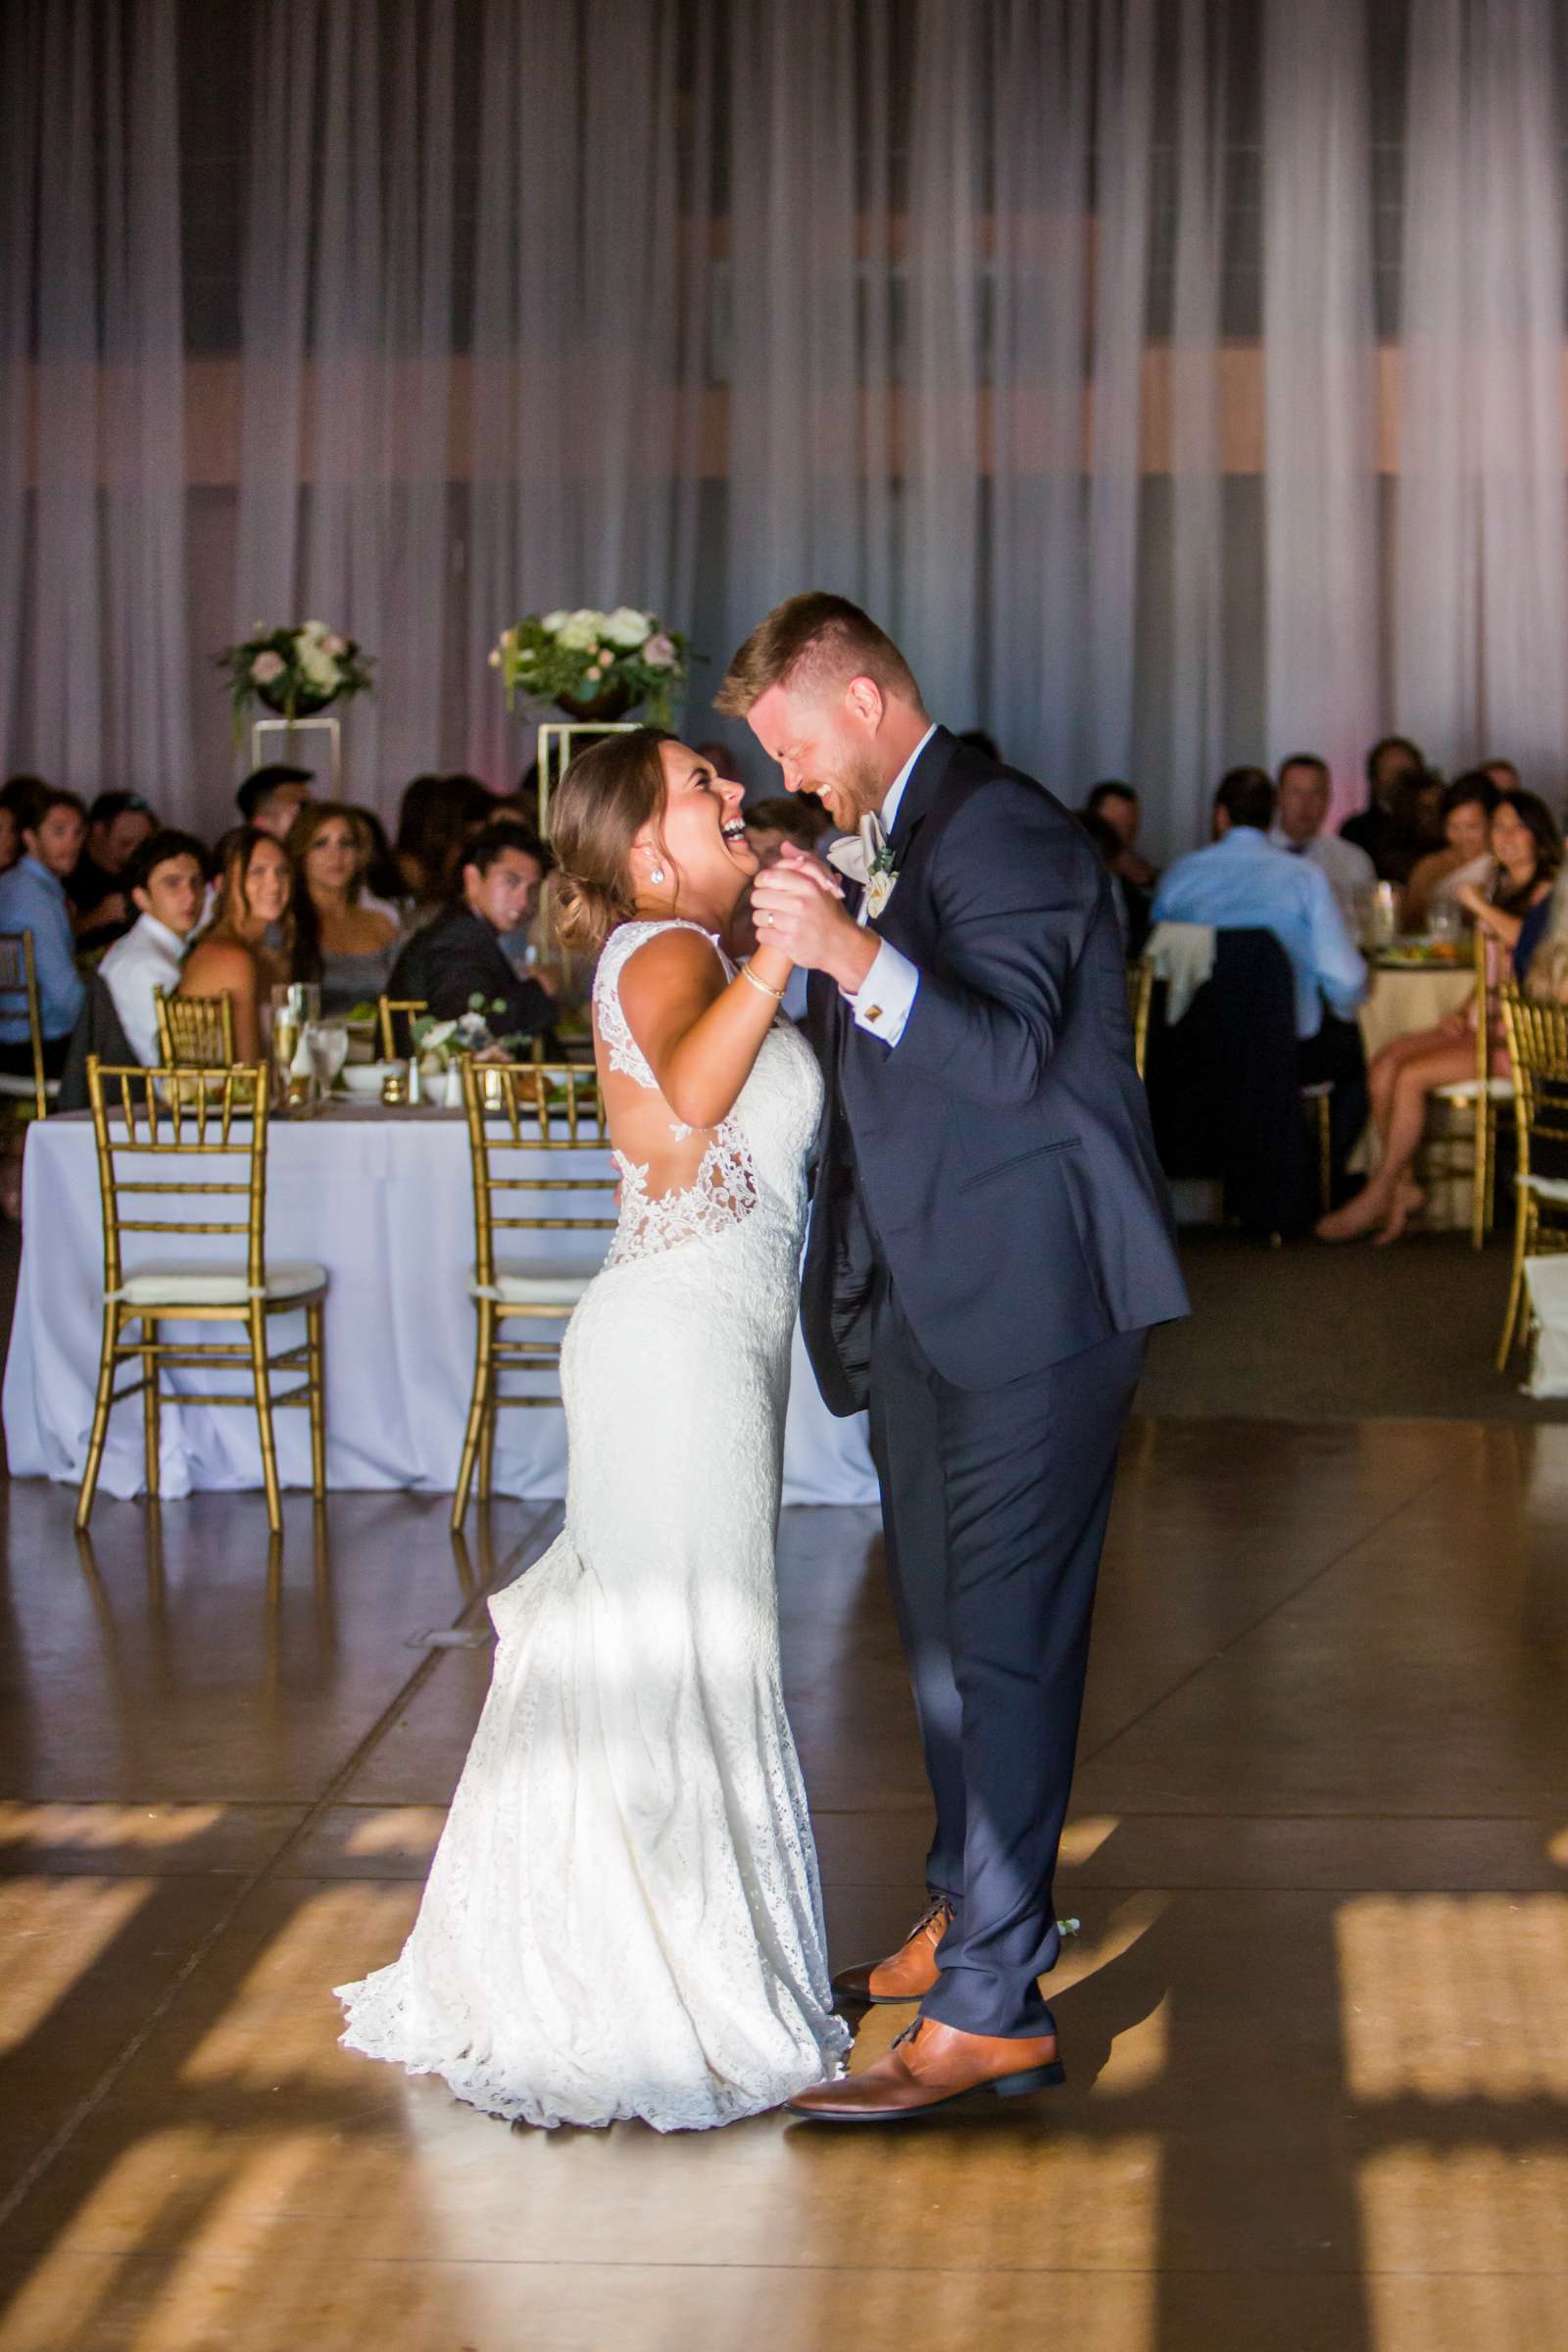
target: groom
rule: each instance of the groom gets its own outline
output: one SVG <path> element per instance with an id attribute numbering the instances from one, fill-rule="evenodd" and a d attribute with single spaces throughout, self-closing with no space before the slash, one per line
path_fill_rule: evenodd
<path id="1" fill-rule="evenodd" d="M 931 724 L 909 667 L 890 638 L 848 600 L 816 592 L 792 598 L 763 619 L 735 657 L 714 708 L 746 718 L 792 792 L 813 791 L 852 840 L 838 857 L 863 883 L 841 904 L 790 854 L 757 879 L 752 906 L 761 934 L 811 971 L 810 1006 L 828 1082 L 803 1298 L 804 1332 L 825 1400 L 841 1416 L 869 1405 L 892 1588 L 936 1807 L 926 1910 L 898 1953 L 834 1981 L 845 2003 L 918 2002 L 913 2028 L 871 2067 L 791 2100 L 795 2112 L 829 2122 L 896 2121 L 985 2089 L 1010 2095 L 1062 2080 L 1054 2022 L 1036 1984 L 1059 1951 L 1052 1882 L 1070 1787 L 1095 1591 L 1119 1441 L 1152 1326 L 1187 1311 L 1164 1191 L 1134 1058 L 1119 930 L 1096 850 L 1049 792 Z"/>

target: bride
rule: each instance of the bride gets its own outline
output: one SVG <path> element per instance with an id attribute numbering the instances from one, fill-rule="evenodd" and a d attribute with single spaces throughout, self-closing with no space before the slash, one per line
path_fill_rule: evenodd
<path id="1" fill-rule="evenodd" d="M 851 2036 L 831 2009 L 817 1872 L 803 1785 L 781 1693 L 773 1554 L 808 1149 L 819 1117 L 820 1080 L 809 1049 L 778 1012 L 791 962 L 769 948 L 736 970 L 719 947 L 757 864 L 740 820 L 741 789 L 668 735 L 645 729 L 600 742 L 573 761 L 552 809 L 560 931 L 568 948 L 601 953 L 593 993 L 598 1078 L 623 1185 L 610 1256 L 571 1317 L 561 1361 L 570 1455 L 564 1532 L 541 1560 L 490 1603 L 499 1640 L 490 1690 L 414 1928 L 398 1961 L 337 1991 L 347 2010 L 346 2046 L 442 2076 L 459 2097 L 499 2116 L 550 2127 L 640 2117 L 660 2130 L 710 2128 L 771 2107 L 837 2072 Z"/>

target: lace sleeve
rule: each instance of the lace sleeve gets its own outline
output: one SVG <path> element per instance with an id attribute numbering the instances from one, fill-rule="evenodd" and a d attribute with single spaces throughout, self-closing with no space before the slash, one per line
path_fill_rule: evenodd
<path id="1" fill-rule="evenodd" d="M 608 1054 L 611 1070 L 630 1076 L 638 1085 L 650 1091 L 658 1091 L 656 1079 L 628 1025 L 619 1001 L 620 974 L 633 954 L 661 931 L 688 929 L 710 940 L 728 973 L 731 968 L 715 937 L 695 923 L 677 919 L 631 921 L 619 926 L 605 945 L 594 978 L 593 999 L 596 1021 Z"/>

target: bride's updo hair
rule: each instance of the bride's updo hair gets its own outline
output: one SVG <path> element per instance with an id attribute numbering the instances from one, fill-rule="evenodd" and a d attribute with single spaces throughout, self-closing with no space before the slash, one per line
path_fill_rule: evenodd
<path id="1" fill-rule="evenodd" d="M 631 849 L 638 832 L 652 820 L 657 827 L 665 804 L 665 785 L 660 746 L 678 739 L 663 729 L 649 726 L 600 739 L 573 759 L 550 807 L 550 838 L 557 864 L 551 892 L 554 925 L 561 945 L 569 953 L 594 956 L 616 926 L 634 916 L 636 892 L 630 869 Z"/>

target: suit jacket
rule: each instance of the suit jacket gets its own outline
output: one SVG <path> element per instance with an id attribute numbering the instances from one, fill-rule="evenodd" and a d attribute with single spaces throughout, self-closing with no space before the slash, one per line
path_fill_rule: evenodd
<path id="1" fill-rule="evenodd" d="M 425 1001 L 434 1018 L 457 1018 L 468 1011 L 473 995 L 483 997 L 487 1022 L 493 1036 L 547 1033 L 555 1017 L 555 1001 L 536 981 L 519 975 L 505 956 L 494 928 L 465 903 L 457 903 L 411 937 L 397 957 L 386 990 L 392 998 Z M 496 999 L 505 1001 L 506 1012 L 497 1015 L 488 1009 Z"/>
<path id="2" fill-rule="evenodd" d="M 874 928 L 919 968 L 920 985 L 900 1042 L 892 1049 L 859 1028 L 834 981 L 811 975 L 811 1026 L 827 1080 L 803 1297 L 803 1328 L 825 1401 L 841 1416 L 865 1404 L 871 1297 L 879 1258 L 888 1270 L 907 1323 L 938 1373 L 972 1391 L 1036 1373 L 1108 1338 L 1186 1313 L 1166 1190 L 1135 1063 L 1119 929 L 1100 858 L 1069 812 L 1042 787 L 938 729 L 908 778 L 891 838 L 898 883 Z"/>

